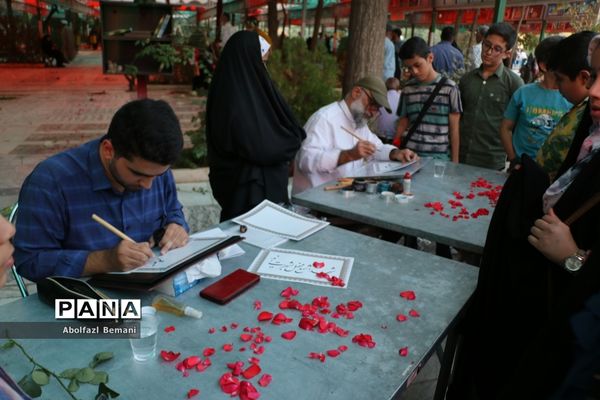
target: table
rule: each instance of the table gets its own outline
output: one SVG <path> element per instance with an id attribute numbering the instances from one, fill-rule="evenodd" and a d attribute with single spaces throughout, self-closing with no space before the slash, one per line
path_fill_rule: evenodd
<path id="1" fill-rule="evenodd" d="M 460 200 L 471 214 L 480 208 L 487 208 L 489 215 L 467 220 L 461 219 L 453 221 L 452 216 L 459 213 L 460 208 L 452 210 L 447 200 L 457 200 L 452 192 L 458 191 L 464 195 L 468 195 L 471 182 L 481 177 L 494 185 L 502 185 L 507 177 L 506 173 L 467 165 L 448 162 L 443 178 L 435 178 L 433 174 L 434 162 L 427 162 L 412 178 L 412 190 L 414 197 L 404 204 L 396 201 L 387 202 L 377 194 L 357 193 L 347 199 L 337 191 L 325 191 L 323 186 L 331 186 L 332 182 L 305 191 L 293 196 L 293 203 L 318 211 L 401 233 L 426 239 L 476 253 L 482 254 L 493 209 L 487 197 L 477 196 L 471 200 L 467 198 Z M 449 218 L 431 214 L 432 209 L 424 206 L 428 202 L 441 202 L 444 206 L 444 212 L 450 214 Z M 478 187 L 475 193 L 487 190 Z"/>
<path id="2" fill-rule="evenodd" d="M 259 284 L 225 306 L 214 305 L 198 296 L 199 289 L 215 281 L 208 279 L 177 298 L 204 312 L 204 317 L 199 320 L 160 313 L 158 348 L 182 353 L 178 361 L 190 355 L 201 355 L 204 347 L 213 347 L 218 351 L 211 357 L 212 365 L 202 373 L 192 370 L 186 379 L 175 368 L 176 362 L 168 363 L 159 359 L 145 363 L 137 363 L 133 360 L 128 340 L 57 339 L 53 340 L 19 340 L 39 362 L 56 372 L 68 368 L 85 366 L 96 352 L 113 351 L 115 358 L 97 369 L 109 372 L 109 386 L 122 394 L 122 398 L 167 399 L 183 399 L 190 388 L 200 388 L 200 399 L 230 398 L 219 389 L 218 380 L 228 370 L 226 362 L 245 361 L 253 355 L 248 344 L 239 340 L 243 328 L 260 326 L 264 332 L 272 337 L 272 343 L 265 343 L 265 353 L 259 357 L 262 372 L 273 375 L 273 383 L 264 388 L 257 385 L 258 376 L 251 381 L 262 394 L 261 399 L 390 399 L 398 397 L 411 377 L 428 359 L 453 325 L 475 288 L 478 270 L 471 266 L 329 226 L 302 241 L 285 243 L 280 247 L 355 257 L 354 264 L 347 290 L 263 279 Z M 299 312 L 290 310 L 279 310 L 280 292 L 289 285 L 299 290 L 297 298 L 301 303 L 307 303 L 317 296 L 328 296 L 332 310 L 337 304 L 359 299 L 365 306 L 355 312 L 355 319 L 327 319 L 350 331 L 348 337 L 305 331 L 298 328 Z M 54 311 L 34 295 L 0 307 L 0 321 L 53 321 Z M 0 350 L 0 364 L 17 380 L 30 371 L 30 364 L 17 349 Z M 282 312 L 294 319 L 292 323 L 278 326 L 257 321 L 258 311 L 254 309 L 254 300 L 262 300 L 263 310 Z M 224 274 L 238 267 L 247 268 L 259 250 L 242 242 L 246 255 L 223 262 Z M 327 357 L 324 364 L 308 357 L 309 351 L 322 353 L 345 344 L 349 349 L 336 358 Z M 352 337 L 360 333 L 370 333 L 377 345 L 369 350 L 352 342 Z M 66 398 L 54 382 L 44 388 L 43 398 Z M 408 314 L 410 309 L 416 309 L 422 316 L 401 323 L 396 320 L 397 313 Z M 92 398 L 97 386 L 82 385 L 77 398 Z M 401 298 L 399 292 L 412 289 L 416 295 L 414 302 Z M 298 335 L 291 341 L 282 340 L 281 332 L 296 330 Z M 225 343 L 233 343 L 234 351 L 227 353 L 221 349 Z M 407 357 L 399 357 L 399 349 L 406 346 L 409 352 Z M 132 293 L 117 292 L 122 299 L 136 297 Z M 164 333 L 163 328 L 170 325 L 176 326 L 173 333 Z M 142 305 L 149 304 L 151 296 L 143 295 Z M 240 324 L 236 329 L 231 329 L 231 323 Z M 216 328 L 216 332 L 209 335 L 209 328 Z M 245 352 L 238 351 L 241 346 L 248 348 Z M 219 329 L 224 326 L 228 328 L 226 333 Z M 229 223 L 220 225 L 225 230 Z"/>

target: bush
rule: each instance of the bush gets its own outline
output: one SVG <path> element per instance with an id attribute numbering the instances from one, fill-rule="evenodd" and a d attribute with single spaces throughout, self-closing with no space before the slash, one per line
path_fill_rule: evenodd
<path id="1" fill-rule="evenodd" d="M 302 125 L 319 108 L 338 99 L 335 88 L 339 86 L 338 77 L 338 67 L 334 56 L 328 54 L 323 46 L 318 47 L 314 52 L 310 52 L 307 48 L 306 42 L 301 38 L 285 38 L 283 49 L 278 49 L 271 54 L 267 66 L 272 78 L 278 86 L 283 96 L 291 107 L 298 120 Z"/>

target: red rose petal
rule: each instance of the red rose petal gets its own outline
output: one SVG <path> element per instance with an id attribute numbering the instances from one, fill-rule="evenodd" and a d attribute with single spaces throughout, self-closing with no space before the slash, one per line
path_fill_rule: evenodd
<path id="1" fill-rule="evenodd" d="M 273 315 L 271 312 L 267 311 L 262 311 L 258 316 L 258 321 L 262 322 L 269 321 L 272 319 Z"/>
<path id="2" fill-rule="evenodd" d="M 205 357 L 209 357 L 213 355 L 215 353 L 215 349 L 210 347 L 208 347 L 203 350 L 203 354 Z"/>
<path id="3" fill-rule="evenodd" d="M 200 393 L 200 390 L 193 388 L 195 389 L 190 389 L 187 394 L 187 398 L 190 399 L 193 397 L 194 397 Z"/>
<path id="4" fill-rule="evenodd" d="M 240 386 L 239 380 L 230 373 L 226 373 L 221 376 L 219 382 L 222 392 L 229 394 L 233 397 L 233 396 L 237 396 L 239 392 Z"/>
<path id="5" fill-rule="evenodd" d="M 409 290 L 401 292 L 400 293 L 400 297 L 402 297 L 408 300 L 412 300 L 411 301 L 416 299 L 416 296 L 414 292 L 415 291 Z"/>
<path id="6" fill-rule="evenodd" d="M 286 323 L 288 323 L 292 321 L 292 319 L 287 317 L 282 313 L 277 313 L 273 318 L 271 322 L 276 325 L 280 325 Z"/>
<path id="7" fill-rule="evenodd" d="M 228 329 L 227 326 L 223 326 L 219 329 L 223 332 L 227 332 Z"/>
<path id="8" fill-rule="evenodd" d="M 293 287 L 289 287 L 285 289 L 279 294 L 283 297 L 290 298 L 291 296 L 295 296 L 298 295 L 299 291 L 296 289 L 291 288 Z"/>
<path id="9" fill-rule="evenodd" d="M 175 327 L 173 326 L 168 326 L 164 328 L 164 332 L 169 333 L 175 331 Z"/>
<path id="10" fill-rule="evenodd" d="M 416 310 L 412 309 L 409 311 L 409 315 L 412 317 L 420 317 L 420 315 Z"/>
<path id="11" fill-rule="evenodd" d="M 255 300 L 254 303 L 254 309 L 256 310 L 260 310 L 262 307 L 262 302 L 258 300 Z"/>
<path id="12" fill-rule="evenodd" d="M 259 379 L 258 384 L 262 387 L 266 387 L 270 384 L 272 380 L 272 376 L 269 374 L 263 374 L 261 378 Z"/>
<path id="13" fill-rule="evenodd" d="M 250 357 L 248 360 L 249 363 L 254 364 L 260 364 L 260 359 L 255 357 Z"/>
<path id="14" fill-rule="evenodd" d="M 231 344 L 224 344 L 222 347 L 225 352 L 231 352 L 233 349 L 233 345 Z"/>
<path id="15" fill-rule="evenodd" d="M 180 355 L 180 353 L 175 353 L 171 351 L 161 350 L 160 354 L 164 361 L 171 362 L 177 359 Z"/>
<path id="16" fill-rule="evenodd" d="M 341 354 L 339 350 L 333 349 L 331 350 L 327 350 L 327 355 L 334 358 L 340 355 Z"/>
<path id="17" fill-rule="evenodd" d="M 240 400 L 255 400 L 259 398 L 260 394 L 256 389 L 250 382 L 246 381 L 241 381 L 239 387 L 239 394 Z"/>
<path id="18" fill-rule="evenodd" d="M 309 358 L 313 359 L 317 359 L 321 361 L 321 362 L 325 362 L 325 358 L 326 358 L 324 354 L 322 353 L 310 352 L 309 354 Z"/>
<path id="19" fill-rule="evenodd" d="M 209 334 L 214 334 L 216 330 L 214 327 L 212 329 L 211 327 L 208 331 Z"/>
<path id="20" fill-rule="evenodd" d="M 338 349 L 340 352 L 344 352 L 349 348 L 345 345 L 340 345 L 338 348 Z"/>
<path id="21" fill-rule="evenodd" d="M 195 367 L 198 372 L 203 372 L 210 366 L 205 364 L 201 362 L 202 363 L 197 364 Z"/>
<path id="22" fill-rule="evenodd" d="M 408 354 L 408 347 L 404 347 L 399 350 L 399 355 L 403 357 L 406 357 Z"/>
<path id="23" fill-rule="evenodd" d="M 288 331 L 281 334 L 281 337 L 287 340 L 292 340 L 294 339 L 296 335 L 296 331 Z"/>
<path id="24" fill-rule="evenodd" d="M 237 323 L 231 323 L 230 326 L 231 329 L 235 329 L 240 325 Z"/>
<path id="25" fill-rule="evenodd" d="M 354 300 L 347 303 L 348 310 L 353 312 L 363 307 L 363 305 L 360 301 L 356 300 Z"/>
<path id="26" fill-rule="evenodd" d="M 409 318 L 406 315 L 402 314 L 398 314 L 396 317 L 397 321 L 402 322 L 406 321 Z"/>
<path id="27" fill-rule="evenodd" d="M 253 335 L 245 333 L 240 335 L 240 340 L 244 342 L 248 342 L 248 341 L 252 340 L 253 336 Z"/>
<path id="28" fill-rule="evenodd" d="M 376 344 L 373 340 L 371 335 L 362 333 L 353 337 L 352 342 L 357 344 L 362 347 L 375 348 Z"/>
<path id="29" fill-rule="evenodd" d="M 200 357 L 196 356 L 192 356 L 185 358 L 183 361 L 183 363 L 186 368 L 187 369 L 191 369 L 195 366 L 201 361 Z"/>
<path id="30" fill-rule="evenodd" d="M 251 364 L 247 369 L 243 371 L 242 376 L 247 379 L 251 379 L 257 375 L 261 372 L 261 367 L 257 364 Z"/>

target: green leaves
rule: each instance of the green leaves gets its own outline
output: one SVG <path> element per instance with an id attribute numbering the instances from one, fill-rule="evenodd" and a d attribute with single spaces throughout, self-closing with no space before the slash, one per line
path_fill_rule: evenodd
<path id="1" fill-rule="evenodd" d="M 32 398 L 36 398 L 41 396 L 42 392 L 41 386 L 32 380 L 31 375 L 32 374 L 28 374 L 23 377 L 18 383 L 22 390 Z"/>
<path id="2" fill-rule="evenodd" d="M 107 372 L 103 371 L 95 371 L 94 368 L 98 365 L 112 359 L 114 356 L 112 352 L 101 352 L 94 355 L 93 359 L 89 363 L 87 367 L 81 368 L 69 368 L 57 374 L 41 365 L 30 355 L 27 352 L 21 344 L 13 340 L 8 340 L 0 345 L 0 350 L 6 350 L 16 346 L 25 355 L 34 366 L 32 371 L 19 380 L 18 384 L 24 392 L 33 398 L 39 398 L 42 394 L 42 386 L 48 385 L 52 376 L 65 391 L 70 399 L 77 400 L 73 393 L 79 390 L 81 384 L 91 384 L 99 386 L 97 395 L 94 400 L 106 400 L 118 397 L 119 394 L 106 386 L 109 380 L 109 376 Z M 69 380 L 67 385 L 63 380 Z"/>
<path id="3" fill-rule="evenodd" d="M 89 368 L 94 368 L 98 365 L 113 358 L 114 354 L 111 352 L 102 352 L 96 354 L 93 359 L 89 364 Z"/>

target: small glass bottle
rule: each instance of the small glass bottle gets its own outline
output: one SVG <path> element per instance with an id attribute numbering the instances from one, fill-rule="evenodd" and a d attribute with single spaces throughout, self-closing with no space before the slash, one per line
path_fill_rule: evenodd
<path id="1" fill-rule="evenodd" d="M 158 310 L 168 312 L 179 316 L 186 315 L 198 319 L 202 318 L 202 312 L 175 300 L 170 297 L 162 295 L 157 295 L 152 302 L 152 306 Z"/>
<path id="2" fill-rule="evenodd" d="M 406 172 L 403 179 L 403 194 L 406 195 L 411 195 L 411 174 L 408 172 Z"/>

